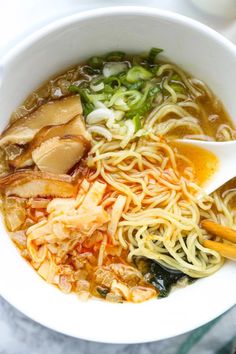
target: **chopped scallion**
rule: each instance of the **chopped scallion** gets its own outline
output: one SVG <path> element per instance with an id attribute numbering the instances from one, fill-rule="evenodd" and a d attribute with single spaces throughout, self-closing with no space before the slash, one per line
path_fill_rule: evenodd
<path id="1" fill-rule="evenodd" d="M 184 87 L 180 84 L 178 83 L 170 83 L 169 86 L 177 93 L 184 93 L 185 91 Z"/>
<path id="2" fill-rule="evenodd" d="M 155 86 L 151 88 L 150 87 L 148 94 L 149 97 L 153 97 L 154 96 L 159 92 L 161 91 L 160 87 L 159 86 Z"/>
<path id="3" fill-rule="evenodd" d="M 144 84 L 144 80 L 140 80 L 136 82 L 131 84 L 128 84 L 127 88 L 131 90 L 141 90 L 143 88 Z"/>
<path id="4" fill-rule="evenodd" d="M 101 69 L 103 65 L 104 61 L 102 57 L 96 56 L 91 57 L 88 61 L 89 65 L 94 69 Z"/>
<path id="5" fill-rule="evenodd" d="M 176 73 L 174 73 L 171 77 L 171 81 L 181 81 L 181 77 Z"/>
<path id="6" fill-rule="evenodd" d="M 121 51 L 115 51 L 108 53 L 105 58 L 107 62 L 108 61 L 120 61 L 124 60 L 125 56 L 125 53 Z"/>
<path id="7" fill-rule="evenodd" d="M 151 48 L 151 50 L 149 52 L 148 57 L 147 59 L 149 64 L 154 64 L 155 62 L 156 57 L 159 53 L 163 52 L 163 49 L 157 48 Z"/>
<path id="8" fill-rule="evenodd" d="M 139 130 L 141 129 L 141 122 L 140 117 L 137 113 L 133 118 L 133 121 L 135 129 L 135 133 Z"/>
<path id="9" fill-rule="evenodd" d="M 80 87 L 77 86 L 72 84 L 72 85 L 69 86 L 68 89 L 70 92 L 75 93 L 79 93 L 80 91 Z"/>
<path id="10" fill-rule="evenodd" d="M 152 73 L 143 67 L 141 66 L 135 66 L 130 69 L 129 70 L 127 74 L 126 78 L 129 83 L 134 83 L 140 80 L 147 80 L 153 77 Z"/>

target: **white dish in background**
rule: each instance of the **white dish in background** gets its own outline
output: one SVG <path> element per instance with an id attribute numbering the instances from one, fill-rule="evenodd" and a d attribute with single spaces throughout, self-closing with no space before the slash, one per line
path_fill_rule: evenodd
<path id="1" fill-rule="evenodd" d="M 229 41 L 209 28 L 195 21 L 176 14 L 149 8 L 135 7 L 114 7 L 77 14 L 60 20 L 49 25 L 27 38 L 10 52 L 0 63 L 0 100 L 1 114 L 0 131 L 7 124 L 10 114 L 23 99 L 29 93 L 50 76 L 92 55 L 119 49 L 129 52 L 141 52 L 155 46 L 163 48 L 167 57 L 195 76 L 205 81 L 221 99 L 236 122 L 236 104 L 235 100 L 236 84 L 236 49 Z M 236 294 L 236 277 L 235 264 L 228 262 L 220 271 L 185 288 L 173 291 L 168 298 L 137 304 L 128 303 L 114 304 L 96 300 L 90 300 L 84 303 L 78 300 L 75 295 L 65 295 L 42 280 L 20 255 L 10 240 L 1 222 L 0 227 L 0 292 L 7 301 L 31 318 L 46 326 L 63 333 L 85 339 L 103 342 L 118 343 L 134 343 L 158 340 L 177 335 L 193 329 L 215 318 L 235 304 Z"/>
<path id="2" fill-rule="evenodd" d="M 225 17 L 234 18 L 236 17 L 236 0 L 191 0 L 194 4 L 197 7 L 203 11 L 209 14 L 214 15 L 221 17 Z"/>

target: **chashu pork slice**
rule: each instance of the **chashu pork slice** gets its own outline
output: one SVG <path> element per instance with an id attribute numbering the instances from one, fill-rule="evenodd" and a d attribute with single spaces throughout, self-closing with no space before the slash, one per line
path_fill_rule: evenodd
<path id="1" fill-rule="evenodd" d="M 56 175 L 51 173 L 47 173 L 39 171 L 26 170 L 23 170 L 12 173 L 0 178 L 0 191 L 3 195 L 8 196 L 17 196 L 22 198 L 39 197 L 59 197 L 63 198 L 74 197 L 77 195 L 78 188 L 80 183 L 80 174 L 76 174 L 74 177 L 67 175 Z"/>
<path id="2" fill-rule="evenodd" d="M 90 135 L 86 130 L 83 118 L 80 114 L 66 124 L 45 127 L 38 132 L 33 140 L 29 143 L 27 147 L 21 154 L 21 155 L 12 160 L 9 161 L 9 164 L 15 168 L 23 168 L 29 166 L 33 164 L 32 156 L 32 152 L 36 149 L 42 144 L 48 140 L 54 137 L 63 137 L 67 135 L 71 135 L 82 136 L 86 140 L 88 144 L 91 139 Z"/>
<path id="3" fill-rule="evenodd" d="M 48 172 L 56 174 L 66 174 L 74 165 L 80 161 L 80 160 L 88 150 L 90 146 L 90 144 L 84 137 L 80 136 L 76 136 L 66 136 L 62 138 L 56 137 L 47 140 L 32 152 L 32 158 L 34 162 L 37 166 L 42 172 Z"/>
<path id="4" fill-rule="evenodd" d="M 23 145 L 30 142 L 41 129 L 47 126 L 52 125 L 50 126 L 56 125 L 65 124 L 78 115 L 82 115 L 82 107 L 80 97 L 76 95 L 49 102 L 42 105 L 35 111 L 17 120 L 8 127 L 2 134 L 0 140 L 0 146 L 11 144 L 16 144 Z"/>

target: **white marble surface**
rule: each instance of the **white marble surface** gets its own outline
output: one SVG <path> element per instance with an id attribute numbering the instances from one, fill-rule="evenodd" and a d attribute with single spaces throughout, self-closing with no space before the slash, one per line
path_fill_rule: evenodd
<path id="1" fill-rule="evenodd" d="M 216 323 L 202 329 L 167 340 L 143 344 L 127 345 L 119 345 L 95 343 L 77 339 L 57 333 L 42 326 L 27 318 L 2 299 L 0 297 L 0 353 L 3 354 L 188 354 L 214 354 L 227 343 L 231 341 L 236 334 L 236 307 L 228 312 Z M 218 354 L 230 354 L 231 352 L 222 351 Z M 189 351 L 189 347 L 193 348 Z"/>
<path id="2" fill-rule="evenodd" d="M 95 354 L 99 353 L 106 354 L 147 354 L 151 353 L 180 354 L 213 354 L 236 336 L 236 308 L 232 309 L 218 321 L 194 332 L 164 341 L 138 345 L 109 345 L 93 343 L 71 338 L 48 329 L 32 321 L 8 304 L 4 299 L 0 298 L 0 354 L 65 354 Z M 211 17 L 202 13 L 191 4 L 191 0 L 117 0 L 10 0 L 6 1 L 0 0 L 1 9 L 0 14 L 0 56 L 4 55 L 11 47 L 25 36 L 43 25 L 59 17 L 79 11 L 102 6 L 127 5 L 142 5 L 158 7 L 178 12 L 194 18 L 214 28 L 236 43 L 236 20 Z M 225 354 L 230 353 L 231 349 L 227 352 L 225 349 L 218 354 Z"/>

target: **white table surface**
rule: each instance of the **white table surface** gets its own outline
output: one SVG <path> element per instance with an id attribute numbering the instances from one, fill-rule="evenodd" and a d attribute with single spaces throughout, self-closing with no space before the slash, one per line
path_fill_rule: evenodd
<path id="1" fill-rule="evenodd" d="M 0 297 L 0 354 L 52 354 L 56 353 L 79 354 L 119 354 L 123 353 L 132 354 L 147 354 L 151 353 L 180 354 L 213 354 L 227 342 L 233 341 L 236 333 L 236 307 L 217 322 L 192 333 L 156 343 L 140 345 L 106 345 L 93 343 L 75 339 L 62 335 L 47 329 L 25 317 Z M 42 26 L 56 19 L 79 11 L 108 6 L 127 5 L 144 5 L 174 11 L 196 19 L 216 29 L 236 44 L 236 19 L 227 19 L 217 18 L 204 14 L 193 6 L 190 0 L 64 0 L 0 0 L 0 59 L 16 43 Z M 218 353 L 226 354 L 226 349 Z M 193 346 L 197 339 L 198 344 Z"/>
<path id="2" fill-rule="evenodd" d="M 193 6 L 190 0 L 0 0 L 0 55 L 2 54 L 25 36 L 43 25 L 48 23 L 55 19 L 80 11 L 99 7 L 123 5 L 142 5 L 160 8 L 177 12 L 196 19 L 214 28 L 236 43 L 236 20 L 217 18 L 210 16 L 204 14 Z"/>

